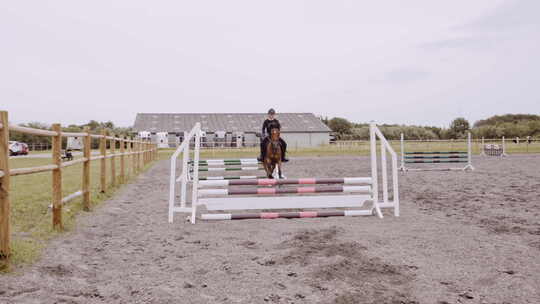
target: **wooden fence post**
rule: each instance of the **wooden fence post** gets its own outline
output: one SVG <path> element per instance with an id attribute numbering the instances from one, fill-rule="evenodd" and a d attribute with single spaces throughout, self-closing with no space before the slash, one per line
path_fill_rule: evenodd
<path id="1" fill-rule="evenodd" d="M 135 176 L 136 174 L 136 157 L 134 153 L 135 153 L 135 143 L 133 137 L 131 137 L 131 153 L 132 169 L 132 175 Z"/>
<path id="2" fill-rule="evenodd" d="M 131 158 L 131 143 L 129 137 L 130 136 L 126 136 L 126 150 L 127 154 L 126 161 L 126 175 L 128 179 L 131 175 L 131 167 L 130 162 Z"/>
<path id="3" fill-rule="evenodd" d="M 144 159 L 145 153 L 145 144 L 144 140 L 142 141 L 141 142 L 141 166 L 142 170 L 144 168 L 146 164 L 145 163 L 145 157 Z"/>
<path id="4" fill-rule="evenodd" d="M 90 161 L 91 155 L 91 144 L 92 140 L 90 134 L 89 127 L 85 127 L 83 131 L 88 136 L 84 137 L 83 150 L 83 157 L 87 159 L 83 164 L 83 178 L 82 182 L 83 200 L 83 210 L 88 211 L 90 210 L 90 171 L 91 159 Z"/>
<path id="5" fill-rule="evenodd" d="M 146 150 L 147 144 L 145 141 L 143 141 L 142 146 L 142 152 L 143 150 L 142 154 L 143 160 L 142 158 L 143 167 L 146 166 L 147 162 L 147 154 Z"/>
<path id="6" fill-rule="evenodd" d="M 120 143 L 120 154 L 121 152 L 120 161 L 120 182 L 123 183 L 125 182 L 125 141 L 125 137 L 121 137 L 119 141 Z"/>
<path id="7" fill-rule="evenodd" d="M 140 143 L 137 139 L 136 146 L 136 167 L 137 175 L 140 171 Z"/>
<path id="8" fill-rule="evenodd" d="M 147 164 L 147 142 L 143 142 L 143 165 L 146 166 Z"/>
<path id="9" fill-rule="evenodd" d="M 145 142 L 144 145 L 144 152 L 145 150 L 144 154 L 145 166 L 148 164 L 149 160 L 148 146 L 149 146 L 148 142 Z"/>
<path id="10" fill-rule="evenodd" d="M 134 139 L 133 146 L 133 158 L 134 174 L 135 176 L 138 172 L 138 168 L 137 155 L 137 146 L 136 139 Z"/>
<path id="11" fill-rule="evenodd" d="M 106 136 L 106 132 L 107 131 L 103 130 L 101 131 L 100 146 L 99 144 L 101 154 L 100 169 L 101 193 L 105 193 L 107 188 L 106 183 Z"/>
<path id="12" fill-rule="evenodd" d="M 141 167 L 144 168 L 146 164 L 145 161 L 145 144 L 144 139 L 141 143 Z"/>
<path id="13" fill-rule="evenodd" d="M 2 175 L 0 178 L 0 260 L 7 260 L 11 254 L 10 237 L 11 239 L 10 212 L 10 182 L 9 159 L 9 132 L 8 111 L 0 111 L 0 123 L 3 127 L 0 127 L 0 171 Z"/>
<path id="14" fill-rule="evenodd" d="M 145 166 L 145 144 L 144 140 L 142 140 L 141 145 L 141 167 L 144 168 Z"/>
<path id="15" fill-rule="evenodd" d="M 116 149 L 116 143 L 115 136 L 112 132 L 110 135 L 111 135 L 112 139 L 110 139 L 110 152 L 112 156 L 111 157 L 111 186 L 114 187 L 116 186 L 116 170 L 115 161 L 116 155 L 115 157 Z"/>
<path id="16" fill-rule="evenodd" d="M 57 123 L 52 125 L 52 131 L 57 132 L 57 135 L 52 137 L 52 158 L 53 164 L 57 165 L 56 169 L 52 170 L 52 194 L 53 216 L 52 223 L 54 229 L 62 229 L 62 180 L 61 159 L 62 137 L 60 124 Z"/>

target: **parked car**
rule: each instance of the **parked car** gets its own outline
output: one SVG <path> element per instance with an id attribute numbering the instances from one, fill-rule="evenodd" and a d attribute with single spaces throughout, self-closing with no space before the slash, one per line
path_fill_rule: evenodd
<path id="1" fill-rule="evenodd" d="M 22 145 L 19 143 L 15 141 L 9 141 L 9 155 L 12 156 L 18 155 L 21 153 L 22 149 Z"/>
<path id="2" fill-rule="evenodd" d="M 25 143 L 20 143 L 21 147 L 22 147 L 21 152 L 20 154 L 23 155 L 28 155 L 29 151 L 29 148 L 27 144 Z"/>

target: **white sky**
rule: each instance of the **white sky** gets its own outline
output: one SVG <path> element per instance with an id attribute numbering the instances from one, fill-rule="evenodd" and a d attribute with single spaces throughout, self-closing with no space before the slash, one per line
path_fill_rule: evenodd
<path id="1" fill-rule="evenodd" d="M 1 1 L 0 7 L 0 109 L 8 110 L 14 122 L 85 123 L 92 119 L 103 121 L 111 120 L 119 126 L 131 126 L 137 112 L 265 112 L 270 106 L 280 112 L 312 112 L 319 115 L 344 117 L 356 122 L 400 123 L 445 126 L 455 117 L 463 116 L 472 122 L 495 114 L 518 113 L 540 114 L 540 0 L 443 0 L 373 1 L 344 0 L 266 1 L 257 0 L 173 1 L 35 1 Z"/>

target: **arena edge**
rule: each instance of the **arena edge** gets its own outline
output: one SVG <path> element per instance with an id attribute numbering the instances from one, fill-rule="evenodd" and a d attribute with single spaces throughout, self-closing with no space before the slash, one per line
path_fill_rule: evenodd
<path id="1" fill-rule="evenodd" d="M 13 125 L 9 125 L 8 111 L 0 111 L 0 269 L 6 268 L 12 255 L 11 232 L 12 227 L 11 223 L 10 178 L 12 176 L 33 174 L 43 172 L 52 172 L 52 225 L 55 231 L 63 231 L 62 212 L 62 207 L 70 201 L 78 197 L 83 197 L 83 209 L 89 211 L 91 206 L 90 195 L 90 163 L 94 160 L 100 160 L 100 192 L 105 194 L 108 185 L 115 186 L 118 178 L 120 183 L 126 181 L 126 172 L 130 165 L 126 160 L 126 156 L 132 156 L 131 171 L 134 174 L 140 173 L 144 166 L 157 158 L 157 145 L 148 142 L 107 135 L 106 131 L 102 130 L 101 134 L 91 134 L 87 128 L 82 133 L 62 132 L 61 125 L 57 123 L 52 125 L 52 130 L 35 129 Z M 27 168 L 10 169 L 9 162 L 9 131 L 15 131 L 35 135 L 52 137 L 52 164 Z M 82 176 L 82 189 L 63 197 L 62 196 L 62 169 L 83 163 Z M 62 162 L 61 154 L 62 144 L 62 137 L 70 137 L 73 136 L 84 137 L 83 158 Z M 99 139 L 100 156 L 92 156 L 90 148 L 92 138 Z M 107 159 L 110 159 L 110 171 L 111 175 L 110 182 L 107 184 Z M 120 157 L 120 174 L 116 175 L 115 160 Z M 120 147 L 120 153 L 116 153 L 115 147 L 118 142 Z M 107 151 L 107 140 L 110 144 L 109 155 Z"/>

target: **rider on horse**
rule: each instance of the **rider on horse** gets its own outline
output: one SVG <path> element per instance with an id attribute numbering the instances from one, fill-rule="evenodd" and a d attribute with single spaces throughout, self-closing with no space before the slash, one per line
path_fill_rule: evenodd
<path id="1" fill-rule="evenodd" d="M 279 121 L 275 117 L 275 113 L 276 113 L 274 109 L 270 109 L 268 112 L 268 119 L 265 120 L 262 127 L 262 132 L 261 136 L 262 140 L 260 145 L 261 153 L 259 157 L 257 158 L 259 161 L 263 161 L 265 156 L 266 148 L 270 139 L 269 136 L 271 133 L 271 129 L 275 128 L 280 129 L 281 127 Z M 282 151 L 282 162 L 288 162 L 288 160 L 285 156 L 287 145 L 285 141 L 280 137 L 280 144 Z"/>

